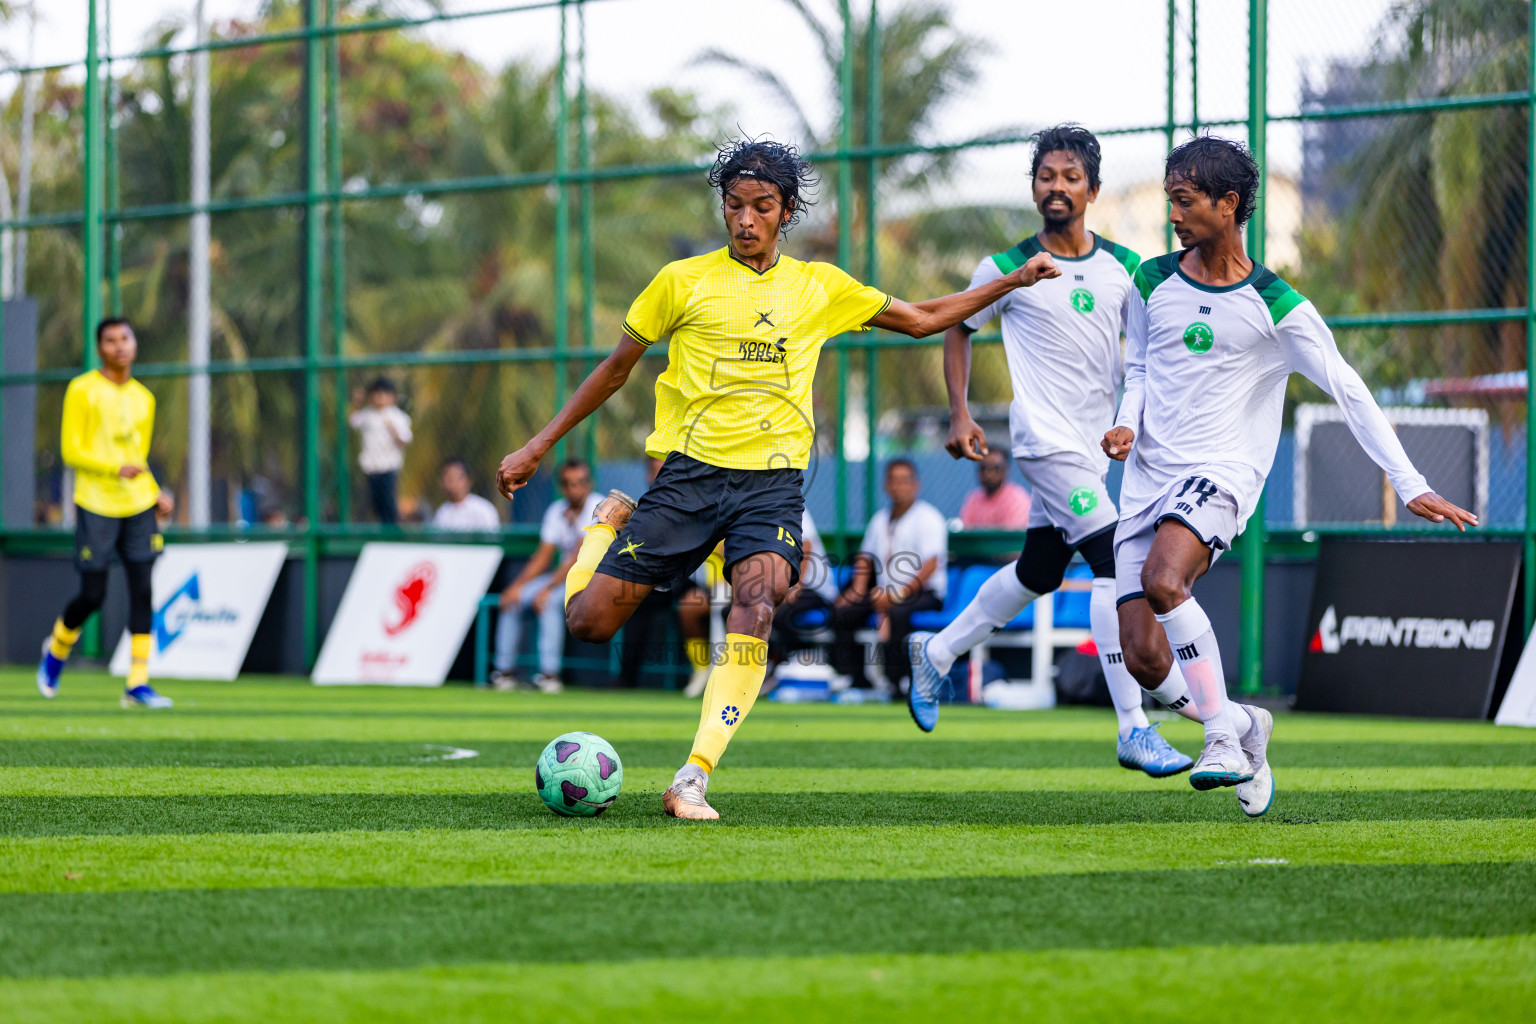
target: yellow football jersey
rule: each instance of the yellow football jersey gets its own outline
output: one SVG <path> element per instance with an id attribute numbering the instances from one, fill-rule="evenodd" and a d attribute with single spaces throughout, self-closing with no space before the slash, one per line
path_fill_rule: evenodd
<path id="1" fill-rule="evenodd" d="M 666 265 L 632 304 L 624 328 L 636 342 L 647 346 L 670 334 L 667 368 L 657 381 L 655 430 L 646 441 L 646 452 L 659 458 L 674 450 L 711 465 L 733 469 L 806 468 L 814 435 L 812 384 L 820 350 L 828 337 L 863 328 L 890 305 L 890 296 L 860 283 L 832 264 L 799 261 L 783 254 L 762 274 L 733 256 L 728 248 Z"/>
<path id="2" fill-rule="evenodd" d="M 156 407 L 154 396 L 135 379 L 119 386 L 94 369 L 73 379 L 67 388 L 63 408 L 61 444 L 64 463 L 75 470 L 74 500 L 78 506 L 96 514 L 120 518 L 134 515 L 155 505 L 160 488 L 146 467 Z M 132 480 L 120 477 L 117 471 L 127 464 L 146 468 Z"/>

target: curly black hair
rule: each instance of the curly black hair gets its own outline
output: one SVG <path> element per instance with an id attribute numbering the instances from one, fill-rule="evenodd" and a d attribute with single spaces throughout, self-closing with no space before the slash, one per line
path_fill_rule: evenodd
<path id="1" fill-rule="evenodd" d="M 1087 175 L 1090 191 L 1100 187 L 1100 167 L 1101 157 L 1100 144 L 1092 132 L 1073 122 L 1068 122 L 1040 130 L 1030 137 L 1034 145 L 1031 169 L 1031 178 L 1037 177 L 1042 158 L 1051 152 L 1064 151 L 1076 157 L 1081 163 Z"/>
<path id="2" fill-rule="evenodd" d="M 1260 169 L 1250 150 L 1240 142 L 1205 134 L 1190 139 L 1170 152 L 1165 162 L 1165 179 L 1183 179 L 1210 198 L 1213 203 L 1229 193 L 1237 193 L 1236 223 L 1240 227 L 1248 221 L 1254 211 L 1261 178 Z"/>
<path id="3" fill-rule="evenodd" d="M 780 230 L 786 232 L 814 202 L 811 194 L 820 183 L 811 164 L 801 156 L 796 147 L 765 138 L 755 139 L 746 136 L 724 143 L 718 149 L 716 161 L 708 173 L 708 183 L 723 196 L 740 178 L 751 178 L 775 187 L 789 213 Z"/>

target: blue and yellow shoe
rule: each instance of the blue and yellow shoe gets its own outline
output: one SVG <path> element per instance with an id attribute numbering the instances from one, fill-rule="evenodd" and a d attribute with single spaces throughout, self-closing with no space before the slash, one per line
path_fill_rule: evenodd
<path id="1" fill-rule="evenodd" d="M 943 679 L 929 659 L 926 650 L 927 643 L 935 635 L 930 632 L 921 631 L 910 634 L 907 639 L 908 651 L 912 669 L 912 675 L 907 695 L 909 711 L 915 723 L 923 732 L 932 732 L 937 723 L 939 715 L 938 700 Z"/>
<path id="2" fill-rule="evenodd" d="M 51 638 L 44 641 L 42 652 L 36 675 L 36 683 L 39 691 L 44 698 L 52 699 L 57 695 L 60 677 L 66 663 L 52 654 L 52 643 Z"/>
<path id="3" fill-rule="evenodd" d="M 1159 734 L 1160 723 L 1155 723 L 1143 728 L 1134 729 L 1128 737 L 1118 741 L 1117 752 L 1119 763 L 1124 768 L 1142 771 L 1154 778 L 1164 778 L 1189 770 L 1194 764 L 1193 759 L 1174 748 Z"/>
<path id="4" fill-rule="evenodd" d="M 154 709 L 165 709 L 173 706 L 173 701 L 169 698 L 159 694 L 145 683 L 124 692 L 120 702 L 124 709 L 139 707 Z"/>

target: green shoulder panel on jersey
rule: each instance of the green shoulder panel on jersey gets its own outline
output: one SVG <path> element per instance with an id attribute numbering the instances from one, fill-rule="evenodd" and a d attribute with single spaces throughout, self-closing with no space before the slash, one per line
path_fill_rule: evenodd
<path id="1" fill-rule="evenodd" d="M 1144 301 L 1148 300 L 1152 292 L 1161 284 L 1176 273 L 1178 261 L 1182 253 L 1175 252 L 1167 254 L 1142 263 L 1133 274 L 1133 279 Z"/>
<path id="2" fill-rule="evenodd" d="M 1273 323 L 1277 324 L 1297 306 L 1306 301 L 1305 297 L 1267 268 L 1260 265 L 1260 271 L 1252 282 L 1252 286 L 1263 300 L 1272 318 Z"/>
<path id="3" fill-rule="evenodd" d="M 1106 238 L 1101 235 L 1096 235 L 1098 246 L 1112 255 L 1125 269 L 1128 274 L 1134 278 L 1141 263 L 1141 258 L 1137 253 Z"/>
<path id="4" fill-rule="evenodd" d="M 992 259 L 1001 272 L 1005 275 L 1011 273 L 1024 265 L 1029 258 L 1042 250 L 1035 236 L 1030 236 L 1011 249 L 1004 252 L 993 255 Z"/>

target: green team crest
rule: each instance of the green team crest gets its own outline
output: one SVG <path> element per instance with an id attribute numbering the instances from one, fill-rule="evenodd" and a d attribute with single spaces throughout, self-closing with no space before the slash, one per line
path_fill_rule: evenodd
<path id="1" fill-rule="evenodd" d="M 1094 296 L 1088 289 L 1079 287 L 1072 290 L 1069 296 L 1070 302 L 1075 310 L 1086 315 L 1093 311 L 1095 304 Z"/>
<path id="2" fill-rule="evenodd" d="M 1070 493 L 1068 501 L 1073 514 L 1080 516 L 1085 516 L 1095 510 L 1098 504 L 1098 498 L 1097 491 L 1093 488 L 1085 486 L 1077 488 Z"/>
<path id="3" fill-rule="evenodd" d="M 1210 350 L 1214 342 L 1214 333 L 1212 329 L 1206 322 L 1196 321 L 1187 326 L 1182 339 L 1188 351 L 1197 354 L 1203 353 Z"/>

